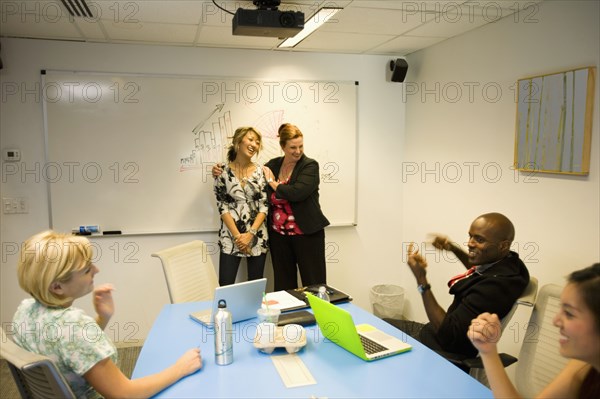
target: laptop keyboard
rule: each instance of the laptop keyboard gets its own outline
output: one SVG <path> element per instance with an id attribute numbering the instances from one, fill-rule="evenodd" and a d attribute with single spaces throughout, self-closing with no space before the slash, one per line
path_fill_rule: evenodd
<path id="1" fill-rule="evenodd" d="M 366 354 L 372 354 L 388 350 L 389 349 L 368 338 L 364 336 L 359 334 L 360 339 Z"/>

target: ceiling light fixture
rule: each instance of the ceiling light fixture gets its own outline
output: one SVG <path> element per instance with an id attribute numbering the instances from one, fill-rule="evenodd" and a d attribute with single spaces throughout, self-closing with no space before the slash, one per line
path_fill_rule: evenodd
<path id="1" fill-rule="evenodd" d="M 294 36 L 285 40 L 277 46 L 279 48 L 289 48 L 294 47 L 335 15 L 339 11 L 343 8 L 333 7 L 324 7 L 321 8 L 307 20 L 305 21 L 304 25 L 304 29 Z"/>

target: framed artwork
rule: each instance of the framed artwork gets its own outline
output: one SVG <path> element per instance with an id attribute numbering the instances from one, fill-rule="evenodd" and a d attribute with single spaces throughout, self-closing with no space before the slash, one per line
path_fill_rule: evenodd
<path id="1" fill-rule="evenodd" d="M 567 71 L 518 80 L 516 129 L 515 142 L 514 165 L 517 170 L 578 175 L 587 175 L 589 171 L 596 67 L 587 67 Z"/>

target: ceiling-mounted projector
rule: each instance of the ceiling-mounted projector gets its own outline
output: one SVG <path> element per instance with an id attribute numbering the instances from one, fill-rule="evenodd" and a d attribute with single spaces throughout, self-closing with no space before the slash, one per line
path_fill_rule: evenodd
<path id="1" fill-rule="evenodd" d="M 279 11 L 276 7 L 280 5 L 280 1 L 253 1 L 254 4 L 260 8 L 254 10 L 239 8 L 234 15 L 233 20 L 232 31 L 233 35 L 270 37 L 285 38 L 294 36 L 304 28 L 304 13 L 291 11 Z"/>

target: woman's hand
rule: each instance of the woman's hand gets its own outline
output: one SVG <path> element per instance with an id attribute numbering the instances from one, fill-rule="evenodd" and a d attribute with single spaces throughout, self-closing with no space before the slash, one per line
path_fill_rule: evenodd
<path id="1" fill-rule="evenodd" d="M 224 165 L 222 164 L 218 164 L 218 163 L 214 165 L 213 166 L 211 171 L 213 178 L 217 178 L 218 177 L 222 174 L 224 169 Z"/>
<path id="2" fill-rule="evenodd" d="M 497 314 L 491 314 L 486 312 L 481 314 L 475 319 L 473 319 L 468 331 L 468 337 L 481 354 L 497 353 L 497 344 L 501 337 L 501 324 Z"/>
<path id="3" fill-rule="evenodd" d="M 273 173 L 268 166 L 263 166 L 262 168 L 268 185 L 275 191 L 276 191 L 278 186 L 280 183 L 276 179 Z"/>
<path id="4" fill-rule="evenodd" d="M 275 181 L 275 178 L 273 173 L 269 167 L 265 166 L 262 167 L 263 171 L 263 172 L 267 181 L 267 182 L 274 181 Z"/>
<path id="5" fill-rule="evenodd" d="M 94 289 L 93 298 L 93 302 L 94 308 L 98 316 L 97 322 L 103 330 L 114 313 L 114 303 L 112 295 L 112 291 L 115 290 L 114 286 L 111 284 L 104 284 Z"/>
<path id="6" fill-rule="evenodd" d="M 250 254 L 251 253 L 252 245 L 254 239 L 254 235 L 252 233 L 246 232 L 248 233 L 243 233 L 238 235 L 235 239 L 235 243 L 238 248 L 243 252 Z"/>
<path id="7" fill-rule="evenodd" d="M 187 351 L 184 355 L 179 358 L 175 364 L 175 366 L 178 371 L 180 378 L 184 377 L 197 371 L 202 368 L 202 359 L 199 348 L 194 348 Z"/>

